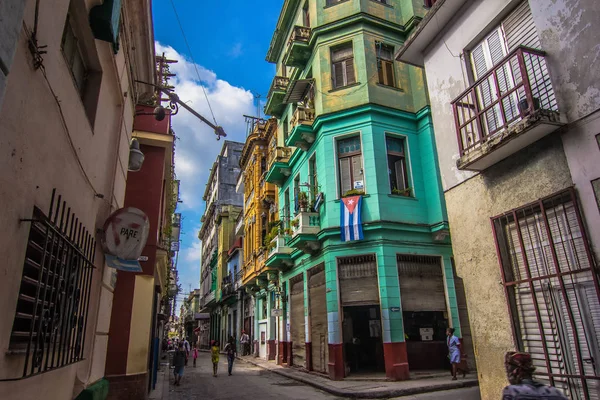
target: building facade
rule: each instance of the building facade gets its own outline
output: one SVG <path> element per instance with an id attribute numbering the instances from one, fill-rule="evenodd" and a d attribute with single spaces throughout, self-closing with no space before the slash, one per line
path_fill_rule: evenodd
<path id="1" fill-rule="evenodd" d="M 598 187 L 600 174 L 599 115 L 600 74 L 593 61 L 598 42 L 594 23 L 600 16 L 600 8 L 595 1 L 560 2 L 546 1 L 438 1 L 416 31 L 398 52 L 396 59 L 423 67 L 427 77 L 439 163 L 447 206 L 458 274 L 463 276 L 471 320 L 482 398 L 497 398 L 506 382 L 503 366 L 504 352 L 516 349 L 531 353 L 537 370 L 536 378 L 561 389 L 571 398 L 600 398 L 598 365 L 600 328 L 600 293 L 597 264 L 600 249 Z"/>
<path id="2" fill-rule="evenodd" d="M 253 351 L 255 355 L 265 359 L 275 360 L 277 352 L 276 346 L 277 336 L 277 320 L 272 315 L 271 309 L 276 308 L 276 298 L 275 293 L 279 293 L 278 271 L 266 265 L 266 261 L 271 240 L 270 236 L 273 229 L 278 230 L 280 223 L 278 217 L 276 185 L 266 181 L 267 165 L 269 160 L 268 147 L 271 140 L 276 137 L 277 121 L 274 117 L 268 120 L 255 120 L 245 143 L 240 161 L 241 171 L 244 187 L 244 216 L 243 223 L 244 227 L 243 244 L 244 251 L 243 268 L 243 285 L 254 300 L 254 318 L 245 328 L 251 328 L 252 332 L 247 333 L 253 338 Z"/>
<path id="3" fill-rule="evenodd" d="M 3 399 L 25 399 L 43 396 L 49 399 L 72 399 L 93 384 L 104 386 L 105 364 L 116 278 L 115 270 L 107 267 L 96 233 L 110 214 L 125 205 L 125 191 L 135 110 L 138 100 L 152 95 L 152 89 L 135 81 L 155 82 L 154 49 L 150 1 L 133 1 L 113 10 L 97 3 L 62 0 L 50 3 L 30 1 L 3 1 L 0 5 L 2 20 L 0 31 L 0 92 L 5 95 L 0 101 L 1 195 L 3 206 L 0 217 L 3 228 L 1 251 L 4 257 L 3 278 L 0 284 L 0 303 L 5 321 L 0 325 L 0 388 Z"/>
<path id="4" fill-rule="evenodd" d="M 200 286 L 201 294 L 200 305 L 203 313 L 210 313 L 210 326 L 208 340 L 219 340 L 223 346 L 227 338 L 229 306 L 238 299 L 233 286 L 233 279 L 228 272 L 228 265 L 229 251 L 234 245 L 236 222 L 242 210 L 242 196 L 236 192 L 237 178 L 240 172 L 239 163 L 243 144 L 232 141 L 225 141 L 220 154 L 214 164 L 209 177 L 203 199 L 206 203 L 206 209 L 201 221 L 202 225 L 199 234 L 199 238 L 202 243 L 201 276 Z M 210 343 L 201 343 L 201 346 L 206 346 Z"/>
<path id="5" fill-rule="evenodd" d="M 144 399 L 155 383 L 158 366 L 158 353 L 163 335 L 159 320 L 164 318 L 159 308 L 168 288 L 168 278 L 172 265 L 173 254 L 172 249 L 173 231 L 178 229 L 174 214 L 178 199 L 178 183 L 174 178 L 174 151 L 175 135 L 170 125 L 171 115 L 158 122 L 152 114 L 155 104 L 149 105 L 137 105 L 133 136 L 139 141 L 141 150 L 145 157 L 142 167 L 139 171 L 128 173 L 124 206 L 140 209 L 146 214 L 150 223 L 148 239 L 142 253 L 141 272 L 118 271 L 112 307 L 105 374 L 110 383 L 109 399 L 119 399 L 126 395 L 132 399 Z"/>
<path id="6" fill-rule="evenodd" d="M 357 373 L 378 372 L 394 380 L 409 379 L 410 371 L 421 369 L 442 369 L 447 367 L 445 329 L 453 326 L 467 353 L 472 351 L 460 278 L 455 275 L 442 187 L 438 175 L 431 115 L 422 70 L 393 60 L 393 54 L 427 11 L 422 3 L 402 0 L 378 1 L 285 1 L 266 59 L 277 65 L 265 112 L 278 118 L 277 138 L 269 149 L 273 154 L 265 180 L 279 185 L 279 219 L 283 224 L 265 262 L 279 286 L 269 300 L 281 302 L 276 316 L 282 360 L 288 364 L 326 373 L 334 380 Z M 350 214 L 362 221 L 350 223 Z M 280 151 L 290 152 L 284 157 L 278 157 Z"/>

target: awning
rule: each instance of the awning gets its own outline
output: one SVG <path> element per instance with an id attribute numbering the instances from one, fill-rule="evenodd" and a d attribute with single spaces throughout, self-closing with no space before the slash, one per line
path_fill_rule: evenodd
<path id="1" fill-rule="evenodd" d="M 306 96 L 311 86 L 314 81 L 313 79 L 301 79 L 299 80 L 295 80 L 290 82 L 283 101 L 284 104 L 296 103 L 302 101 Z"/>

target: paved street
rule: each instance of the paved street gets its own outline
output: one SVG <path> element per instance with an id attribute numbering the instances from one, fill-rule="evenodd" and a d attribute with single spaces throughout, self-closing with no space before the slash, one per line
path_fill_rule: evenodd
<path id="1" fill-rule="evenodd" d="M 192 367 L 192 362 L 185 370 L 185 374 L 180 387 L 169 385 L 169 400 L 180 400 L 213 399 L 218 400 L 246 398 L 251 400 L 258 399 L 324 399 L 331 400 L 340 398 L 318 390 L 304 384 L 281 376 L 253 365 L 238 360 L 234 365 L 233 376 L 227 376 L 227 364 L 224 356 L 221 357 L 218 378 L 212 377 L 212 368 L 209 355 L 201 352 L 196 368 Z M 401 397 L 405 399 L 439 400 L 444 399 L 469 400 L 480 400 L 478 387 L 424 394 L 416 396 Z M 172 383 L 172 376 L 169 377 Z"/>

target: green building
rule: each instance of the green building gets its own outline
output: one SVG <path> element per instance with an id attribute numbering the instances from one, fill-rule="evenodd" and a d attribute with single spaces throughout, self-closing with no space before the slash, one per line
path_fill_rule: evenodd
<path id="1" fill-rule="evenodd" d="M 285 0 L 266 60 L 278 65 L 264 111 L 278 119 L 278 136 L 269 143 L 266 180 L 279 186 L 279 227 L 269 232 L 266 265 L 280 272 L 277 280 L 257 292 L 257 314 L 264 312 L 274 326 L 267 330 L 267 340 L 278 340 L 278 362 L 327 373 L 334 380 L 356 373 L 379 372 L 393 379 L 409 379 L 409 371 L 421 369 L 442 369 L 447 366 L 445 328 L 454 327 L 459 338 L 463 338 L 468 351 L 468 326 L 461 296 L 456 297 L 460 281 L 455 279 L 446 213 L 438 168 L 430 113 L 422 69 L 394 61 L 393 54 L 427 12 L 422 0 L 304 0 Z M 360 196 L 363 239 L 342 242 L 341 231 L 354 232 L 354 226 L 344 230 L 341 215 L 347 196 Z M 360 199 L 353 197 L 350 208 Z"/>

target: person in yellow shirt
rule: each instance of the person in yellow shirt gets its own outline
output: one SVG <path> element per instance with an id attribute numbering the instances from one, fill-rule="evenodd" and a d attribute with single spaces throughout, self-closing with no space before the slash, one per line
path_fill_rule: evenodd
<path id="1" fill-rule="evenodd" d="M 219 352 L 220 350 L 218 341 L 213 341 L 213 344 L 211 348 L 211 359 L 213 366 L 213 377 L 217 377 L 219 358 Z"/>

